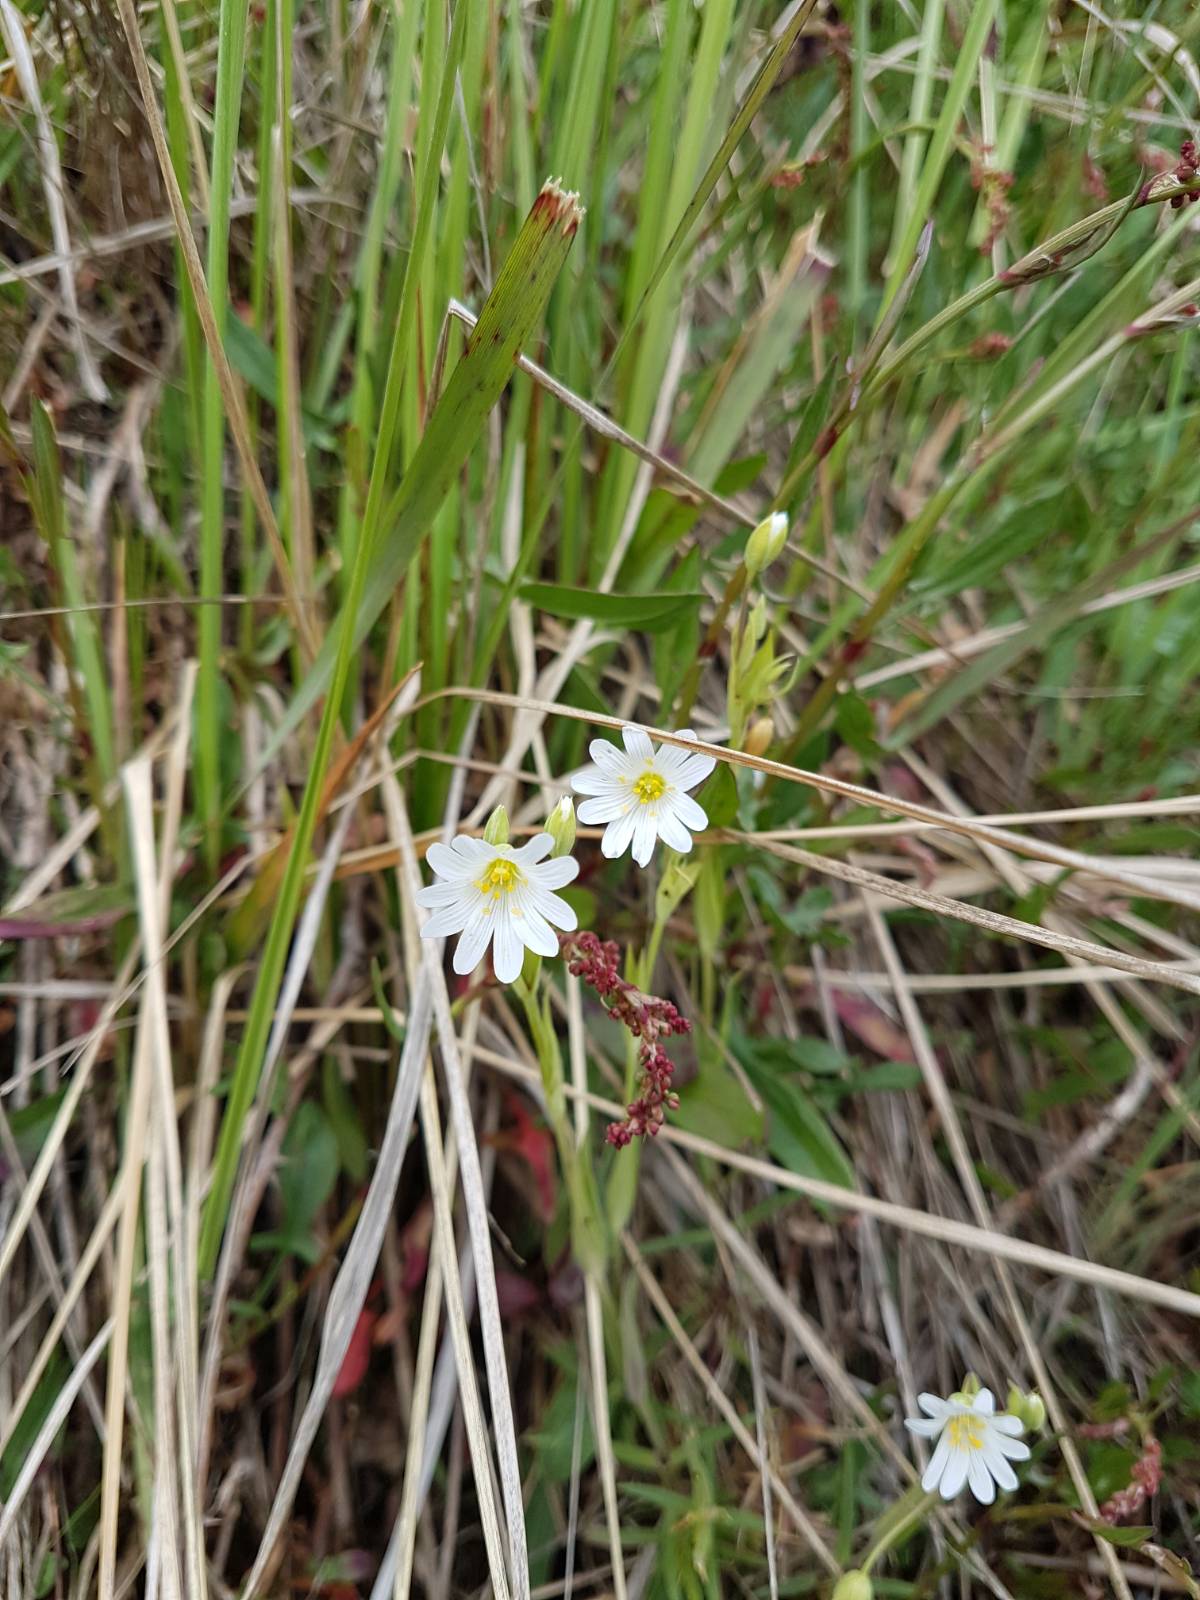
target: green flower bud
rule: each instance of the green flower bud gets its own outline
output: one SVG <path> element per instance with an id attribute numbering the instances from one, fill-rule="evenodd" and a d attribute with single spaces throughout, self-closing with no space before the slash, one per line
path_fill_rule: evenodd
<path id="1" fill-rule="evenodd" d="M 983 1387 L 981 1381 L 976 1374 L 970 1371 L 964 1379 L 961 1389 L 950 1397 L 952 1401 L 967 1405 L 971 1405 Z"/>
<path id="2" fill-rule="evenodd" d="M 494 847 L 509 844 L 509 821 L 506 809 L 501 805 L 496 808 L 489 818 L 485 827 L 483 836 L 486 842 Z"/>
<path id="3" fill-rule="evenodd" d="M 779 556 L 786 542 L 788 534 L 788 518 L 784 512 L 774 512 L 757 525 L 748 538 L 743 559 L 748 577 L 754 579 Z"/>
<path id="4" fill-rule="evenodd" d="M 873 1600 L 873 1586 L 869 1576 L 863 1570 L 851 1569 L 845 1572 L 836 1584 L 832 1593 L 831 1600 Z"/>
<path id="5" fill-rule="evenodd" d="M 1042 1431 L 1046 1421 L 1046 1409 L 1044 1401 L 1036 1390 L 1024 1392 L 1016 1384 L 1010 1383 L 1005 1409 L 1008 1413 L 1017 1417 L 1024 1425 L 1028 1432 L 1035 1433 Z"/>
<path id="6" fill-rule="evenodd" d="M 554 842 L 550 857 L 555 858 L 569 854 L 573 847 L 576 837 L 576 821 L 573 800 L 568 796 L 564 796 L 552 810 L 547 818 L 545 829 L 551 836 Z"/>

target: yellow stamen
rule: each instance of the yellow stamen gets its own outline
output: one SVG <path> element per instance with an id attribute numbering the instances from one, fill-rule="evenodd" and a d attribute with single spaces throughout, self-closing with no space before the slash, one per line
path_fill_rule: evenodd
<path id="1" fill-rule="evenodd" d="M 950 1445 L 956 1449 L 968 1449 L 974 1451 L 983 1449 L 985 1428 L 983 1419 L 973 1415 L 959 1415 L 951 1418 L 947 1425 Z"/>
<path id="2" fill-rule="evenodd" d="M 656 772 L 648 768 L 633 783 L 632 787 L 635 798 L 642 804 L 649 804 L 661 798 L 666 788 L 665 780 Z"/>
<path id="3" fill-rule="evenodd" d="M 523 881 L 523 877 L 515 863 L 505 858 L 497 858 L 491 864 L 481 878 L 476 881 L 476 887 L 486 897 L 495 897 L 497 900 L 513 892 Z"/>

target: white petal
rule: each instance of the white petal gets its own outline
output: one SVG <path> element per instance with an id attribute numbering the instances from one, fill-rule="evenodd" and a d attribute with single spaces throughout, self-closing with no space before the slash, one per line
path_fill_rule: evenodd
<path id="1" fill-rule="evenodd" d="M 658 832 L 665 844 L 682 853 L 691 851 L 693 841 L 690 834 L 679 819 L 677 808 L 665 804 L 661 806 L 658 818 Z"/>
<path id="2" fill-rule="evenodd" d="M 663 773 L 675 780 L 679 770 L 689 757 L 690 752 L 676 745 L 663 743 L 659 745 L 655 757 L 656 764 Z M 694 731 L 680 729 L 678 734 L 685 738 L 695 738 Z"/>
<path id="3" fill-rule="evenodd" d="M 605 795 L 621 792 L 619 782 L 613 774 L 604 771 L 595 764 L 584 768 L 570 778 L 571 786 L 575 793 L 583 795 Z"/>
<path id="4" fill-rule="evenodd" d="M 1001 1434 L 993 1435 L 994 1446 L 1006 1457 L 1011 1460 L 1022 1461 L 1030 1458 L 1030 1448 L 1022 1441 L 1010 1438 Z"/>
<path id="5" fill-rule="evenodd" d="M 1001 1489 L 1009 1491 L 1018 1488 L 1018 1478 L 1010 1463 L 1000 1452 L 990 1445 L 985 1451 L 986 1462 L 989 1471 Z"/>
<path id="6" fill-rule="evenodd" d="M 963 1449 L 952 1449 L 949 1453 L 949 1459 L 939 1486 L 940 1493 L 945 1500 L 953 1499 L 962 1489 L 966 1481 L 968 1473 L 970 1451 Z"/>
<path id="7" fill-rule="evenodd" d="M 689 753 L 674 777 L 676 782 L 681 789 L 692 789 L 709 777 L 717 764 L 716 758 L 702 753 Z"/>
<path id="8" fill-rule="evenodd" d="M 646 866 L 651 858 L 657 836 L 656 820 L 649 806 L 642 806 L 634 816 L 633 842 L 632 851 L 634 860 L 641 866 Z"/>
<path id="9" fill-rule="evenodd" d="M 520 905 L 514 908 L 514 925 L 520 938 L 529 949 L 545 957 L 556 957 L 559 952 L 558 937 L 527 894 L 522 896 Z"/>
<path id="10" fill-rule="evenodd" d="M 920 1408 L 930 1416 L 943 1421 L 950 1413 L 952 1409 L 949 1403 L 940 1397 L 927 1392 L 923 1392 L 917 1396 Z"/>
<path id="11" fill-rule="evenodd" d="M 460 903 L 469 906 L 474 903 L 475 891 L 470 883 L 441 881 L 421 888 L 415 893 L 414 898 L 417 904 L 423 907 L 432 909 Z"/>
<path id="12" fill-rule="evenodd" d="M 947 1437 L 943 1435 L 938 1444 L 921 1480 L 922 1487 L 928 1494 L 937 1488 L 949 1462 L 950 1454 L 950 1445 Z"/>
<path id="13" fill-rule="evenodd" d="M 917 1435 L 926 1438 L 934 1438 L 938 1436 L 944 1427 L 944 1421 L 940 1419 L 912 1418 L 906 1418 L 904 1425 L 908 1430 Z"/>
<path id="14" fill-rule="evenodd" d="M 624 854 L 632 841 L 635 819 L 634 811 L 632 809 L 608 825 L 601 841 L 601 849 L 605 857 L 614 859 Z"/>
<path id="15" fill-rule="evenodd" d="M 1012 1437 L 1018 1437 L 1024 1433 L 1024 1423 L 1017 1417 L 1008 1413 L 1002 1413 L 993 1417 L 991 1421 L 991 1429 Z"/>
<path id="16" fill-rule="evenodd" d="M 555 927 L 569 932 L 575 930 L 578 925 L 576 914 L 570 904 L 559 896 L 535 884 L 531 884 L 528 892 L 532 903 L 543 918 Z"/>
<path id="17" fill-rule="evenodd" d="M 968 1466 L 968 1475 L 970 1490 L 977 1501 L 984 1505 L 989 1505 L 995 1500 L 995 1486 L 986 1464 L 983 1450 L 971 1451 Z"/>
<path id="18" fill-rule="evenodd" d="M 558 889 L 573 881 L 579 872 L 579 863 L 569 855 L 538 864 L 530 870 L 527 876 L 530 884 L 546 889 Z"/>
<path id="19" fill-rule="evenodd" d="M 603 795 L 583 800 L 577 810 L 578 820 L 586 825 L 605 823 L 614 820 L 630 808 L 631 803 L 628 791 L 615 792 L 610 789 Z"/>
<path id="20" fill-rule="evenodd" d="M 981 1388 L 975 1397 L 973 1403 L 974 1409 L 990 1416 L 994 1413 L 995 1405 L 993 1393 L 990 1389 Z"/>
<path id="21" fill-rule="evenodd" d="M 653 759 L 654 751 L 652 743 L 648 735 L 640 729 L 626 724 L 622 729 L 622 737 L 626 751 L 638 761 L 649 761 Z"/>
<path id="22" fill-rule="evenodd" d="M 626 756 L 619 746 L 607 740 L 598 739 L 592 741 L 589 746 L 589 752 L 594 763 L 602 769 L 614 774 L 623 771 L 627 764 Z"/>
<path id="23" fill-rule="evenodd" d="M 672 808 L 686 826 L 693 831 L 702 830 L 708 827 L 707 812 L 690 796 L 678 790 L 671 795 Z"/>
<path id="24" fill-rule="evenodd" d="M 460 975 L 466 975 L 474 971 L 482 959 L 492 936 L 493 919 L 482 911 L 476 911 L 467 925 L 455 949 L 452 962 L 453 970 Z"/>
<path id="25" fill-rule="evenodd" d="M 532 836 L 523 846 L 512 851 L 512 859 L 523 868 L 534 866 L 546 859 L 555 845 L 552 836 L 545 831 Z"/>
<path id="26" fill-rule="evenodd" d="M 430 939 L 450 936 L 462 932 L 475 913 L 475 907 L 471 902 L 460 900 L 454 904 L 446 906 L 434 912 L 426 921 L 420 930 L 422 938 Z"/>
<path id="27" fill-rule="evenodd" d="M 469 859 L 457 850 L 441 843 L 433 843 L 428 847 L 426 858 L 431 869 L 439 876 L 451 881 L 466 881 L 475 875 L 480 865 L 478 860 Z"/>
<path id="28" fill-rule="evenodd" d="M 520 976 L 524 959 L 524 946 L 516 924 L 507 905 L 501 908 L 497 915 L 493 951 L 493 963 L 497 979 L 503 983 L 512 983 Z"/>
<path id="29" fill-rule="evenodd" d="M 497 847 L 490 844 L 484 839 L 464 834 L 454 835 L 450 842 L 450 847 L 455 853 L 468 860 L 490 859 Z"/>

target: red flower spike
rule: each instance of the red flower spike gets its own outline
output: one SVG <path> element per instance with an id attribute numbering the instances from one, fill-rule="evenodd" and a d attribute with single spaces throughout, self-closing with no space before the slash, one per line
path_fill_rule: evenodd
<path id="1" fill-rule="evenodd" d="M 665 1111 L 677 1109 L 679 1101 L 672 1088 L 674 1064 L 658 1042 L 662 1037 L 690 1033 L 691 1025 L 671 1002 L 645 993 L 619 975 L 620 950 L 615 941 L 602 941 L 592 932 L 561 936 L 559 946 L 571 972 L 593 988 L 611 1017 L 625 1027 L 638 1042 L 641 1074 L 640 1095 L 627 1106 L 625 1121 L 609 1124 L 606 1140 L 617 1149 L 627 1146 L 634 1137 L 654 1136 L 665 1121 Z"/>

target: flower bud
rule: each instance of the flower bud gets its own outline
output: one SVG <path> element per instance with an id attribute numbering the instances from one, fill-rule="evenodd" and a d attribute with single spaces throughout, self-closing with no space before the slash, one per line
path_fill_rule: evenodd
<path id="1" fill-rule="evenodd" d="M 981 1381 L 975 1373 L 969 1372 L 964 1379 L 961 1389 L 950 1397 L 952 1401 L 967 1405 L 971 1405 L 983 1387 Z"/>
<path id="2" fill-rule="evenodd" d="M 779 556 L 787 540 L 789 525 L 787 515 L 782 512 L 773 512 L 755 527 L 748 538 L 743 558 L 748 577 L 754 579 Z"/>
<path id="3" fill-rule="evenodd" d="M 849 1569 L 839 1579 L 832 1592 L 831 1600 L 873 1600 L 873 1585 L 867 1573 L 859 1569 Z"/>
<path id="4" fill-rule="evenodd" d="M 1039 1433 L 1046 1424 L 1046 1407 L 1041 1395 L 1035 1390 L 1024 1392 L 1015 1384 L 1010 1382 L 1005 1410 L 1010 1414 L 1016 1416 L 1030 1433 Z"/>
<path id="5" fill-rule="evenodd" d="M 545 831 L 550 834 L 554 842 L 551 854 L 552 858 L 565 856 L 572 850 L 576 837 L 576 821 L 573 800 L 568 796 L 563 796 L 550 813 L 545 824 Z"/>
<path id="6" fill-rule="evenodd" d="M 775 730 L 773 719 L 768 715 L 756 719 L 750 726 L 743 741 L 743 750 L 748 754 L 755 756 L 763 756 L 774 740 Z"/>
<path id="7" fill-rule="evenodd" d="M 507 845 L 509 841 L 509 819 L 505 808 L 502 804 L 494 810 L 489 818 L 485 827 L 483 836 L 486 842 L 493 846 Z"/>

